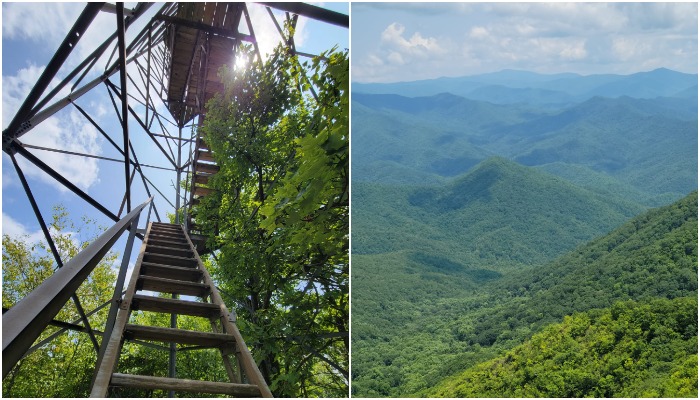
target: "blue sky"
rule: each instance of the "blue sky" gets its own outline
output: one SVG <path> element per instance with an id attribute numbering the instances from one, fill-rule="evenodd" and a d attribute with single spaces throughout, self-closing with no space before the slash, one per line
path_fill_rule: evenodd
<path id="1" fill-rule="evenodd" d="M 84 7 L 85 3 L 2 3 L 2 127 L 5 128 Z M 30 151 L 116 214 L 121 202 L 125 187 L 124 167 L 121 163 L 67 155 L 39 150 Z M 19 139 L 24 143 L 119 159 L 123 158 L 74 107 L 66 107 Z M 9 156 L 2 154 L 2 234 L 29 235 L 31 241 L 44 240 Z M 45 219 L 50 222 L 53 205 L 61 204 L 67 208 L 73 220 L 77 222 L 82 215 L 96 219 L 102 226 L 111 226 L 113 222 L 76 195 L 62 187 L 50 177 L 17 156 Z M 349 30 L 300 17 L 295 38 L 296 47 L 300 51 L 317 54 L 336 45 L 341 48 L 349 48 Z M 116 15 L 101 11 L 81 40 L 54 81 L 56 83 L 76 66 L 116 29 Z M 121 146 L 121 129 L 105 86 L 100 85 L 76 101 Z M 129 125 L 131 139 L 140 162 L 163 167 L 170 167 L 167 159 L 134 120 L 130 118 Z M 263 6 L 248 3 L 257 39 L 263 52 L 270 51 L 281 38 Z M 175 172 L 144 168 L 146 175 L 171 202 L 175 204 Z M 132 186 L 132 208 L 148 199 L 138 174 Z M 157 3 L 127 33 L 127 44 L 159 8 Z M 350 10 L 347 3 L 326 2 L 314 4 L 347 14 Z M 174 209 L 152 189 L 162 219 L 166 219 L 165 213 Z M 104 70 L 108 55 L 100 60 L 83 82 L 91 81 Z M 112 76 L 112 81 L 119 87 L 119 74 Z M 117 243 L 114 249 L 122 253 L 124 245 Z M 282 20 L 283 12 L 275 11 L 278 20 Z M 139 106 L 132 101 L 131 105 L 141 114 Z M 176 135 L 177 129 L 169 126 L 168 131 Z M 59 99 L 69 93 L 65 91 L 55 98 Z M 126 3 L 128 9 L 136 3 Z M 166 114 L 164 105 L 158 108 Z M 191 130 L 185 129 L 185 135 L 189 135 Z"/>
<path id="2" fill-rule="evenodd" d="M 698 51 L 697 37 L 698 3 L 382 3 L 353 2 L 351 7 L 352 21 L 352 78 L 354 82 L 386 82 L 409 81 L 447 76 L 464 76 L 510 69 L 526 70 L 543 73 L 573 72 L 582 74 L 611 73 L 626 74 L 664 67 L 688 73 L 697 73 Z"/>

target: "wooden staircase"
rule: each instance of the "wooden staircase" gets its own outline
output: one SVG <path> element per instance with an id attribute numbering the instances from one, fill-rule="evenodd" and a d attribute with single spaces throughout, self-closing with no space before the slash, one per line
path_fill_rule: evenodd
<path id="1" fill-rule="evenodd" d="M 90 397 L 105 397 L 109 387 L 126 387 L 152 390 L 157 389 L 180 392 L 221 394 L 239 397 L 273 397 L 242 338 L 234 321 L 229 313 L 190 239 L 181 226 L 154 222 L 149 225 L 127 290 L 122 300 L 112 334 L 107 343 L 104 355 L 100 361 Z M 219 382 L 115 373 L 124 340 L 154 341 L 219 349 L 230 382 Z M 162 327 L 128 324 L 131 310 L 138 310 L 169 314 L 186 315 L 209 318 L 213 332 L 204 332 Z M 202 301 L 197 301 L 168 298 L 136 293 L 140 291 L 147 291 L 199 297 Z"/>
<path id="2" fill-rule="evenodd" d="M 200 201 L 204 197 L 214 192 L 214 190 L 208 187 L 209 181 L 220 169 L 215 160 L 209 147 L 198 133 L 194 155 L 192 174 L 191 188 L 188 215 L 188 233 L 198 252 L 203 253 L 207 251 L 205 244 L 206 239 L 201 231 L 200 227 L 195 224 L 193 216 L 194 208 Z"/>

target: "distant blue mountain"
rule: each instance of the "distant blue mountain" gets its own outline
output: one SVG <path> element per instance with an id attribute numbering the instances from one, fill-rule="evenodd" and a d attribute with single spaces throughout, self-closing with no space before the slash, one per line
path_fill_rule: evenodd
<path id="1" fill-rule="evenodd" d="M 697 98 L 663 97 L 640 99 L 625 96 L 614 98 L 598 96 L 557 110 L 526 104 L 498 104 L 468 99 L 447 93 L 413 98 L 392 94 L 380 95 L 353 93 L 353 142 L 357 151 L 353 151 L 353 179 L 359 181 L 388 182 L 435 183 L 464 172 L 480 161 L 492 155 L 498 155 L 528 166 L 538 167 L 596 191 L 624 192 L 628 196 L 649 205 L 657 205 L 683 196 L 697 186 Z"/>
<path id="2" fill-rule="evenodd" d="M 353 83 L 353 93 L 388 94 L 396 94 L 409 97 L 430 96 L 446 92 L 470 99 L 486 101 L 497 104 L 527 104 L 539 106 L 556 105 L 563 107 L 598 96 L 614 98 L 624 96 L 642 99 L 652 99 L 658 97 L 677 97 L 690 98 L 697 97 L 698 74 L 683 73 L 664 68 L 627 75 L 601 74 L 584 76 L 572 73 L 554 74 L 541 74 L 527 71 L 505 70 L 492 73 L 470 76 L 383 84 L 379 83 Z"/>

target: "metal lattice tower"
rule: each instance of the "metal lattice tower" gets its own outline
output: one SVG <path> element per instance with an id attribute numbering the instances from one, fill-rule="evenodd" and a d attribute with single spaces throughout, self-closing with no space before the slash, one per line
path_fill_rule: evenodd
<path id="1" fill-rule="evenodd" d="M 251 44 L 257 57 L 261 56 L 249 7 L 264 8 L 274 23 L 283 42 L 290 50 L 308 58 L 314 55 L 295 50 L 295 37 L 286 37 L 272 9 L 285 11 L 288 25 L 295 27 L 300 16 L 344 28 L 350 26 L 347 15 L 302 3 L 167 3 L 155 6 L 151 3 L 139 3 L 132 9 L 125 9 L 124 4 L 88 3 L 2 134 L 3 151 L 9 155 L 49 247 L 59 268 L 51 277 L 3 315 L 3 377 L 7 374 L 20 359 L 68 329 L 86 332 L 90 337 L 98 354 L 103 354 L 106 341 L 97 339 L 110 337 L 122 298 L 128 265 L 135 239 L 143 239 L 151 227 L 151 214 L 160 223 L 164 217 L 163 205 L 167 203 L 176 214 L 176 224 L 182 225 L 194 253 L 206 251 L 204 240 L 188 217 L 180 222 L 180 214 L 189 215 L 192 205 L 210 192 L 204 185 L 218 170 L 210 151 L 196 129 L 203 123 L 206 102 L 223 87 L 217 73 L 221 66 L 234 64 L 241 44 Z M 112 227 L 72 260 L 62 260 L 19 162 L 32 164 L 114 223 Z M 109 157 L 29 144 L 23 139 L 50 118 L 67 110 L 74 110 L 105 139 L 115 157 Z M 76 290 L 106 253 L 127 229 L 129 233 L 112 300 L 101 307 L 112 305 L 103 335 L 89 324 L 88 316 L 99 310 L 84 311 Z M 119 199 L 105 199 L 89 194 L 36 155 L 54 151 L 78 159 L 89 158 L 111 162 L 123 171 L 123 196 Z M 115 13 L 114 33 L 70 70 L 66 62 L 100 13 Z M 83 101 L 86 94 L 97 92 L 110 99 L 116 130 L 99 123 L 94 112 Z M 59 310 L 72 298 L 81 320 L 69 323 L 53 320 Z M 48 325 L 59 325 L 62 329 L 42 342 L 33 344 Z M 174 198 L 163 193 L 159 184 L 164 173 L 174 185 Z M 179 181 L 191 175 L 190 193 L 180 188 Z M 174 376 L 174 343 L 170 344 L 170 374 Z M 139 196 L 150 199 L 140 205 L 132 207 L 132 198 Z M 146 208 L 148 214 L 139 229 L 139 217 Z M 167 167 L 155 165 L 162 160 Z"/>

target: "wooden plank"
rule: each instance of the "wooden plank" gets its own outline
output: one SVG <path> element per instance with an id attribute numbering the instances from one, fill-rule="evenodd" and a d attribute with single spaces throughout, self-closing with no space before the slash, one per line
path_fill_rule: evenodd
<path id="1" fill-rule="evenodd" d="M 226 394 L 231 396 L 246 397 L 260 397 L 260 391 L 257 386 L 245 384 L 200 381 L 194 380 L 132 375 L 116 373 L 112 374 L 111 385 L 137 388 L 144 389 L 159 389 L 190 392 L 197 393 L 207 393 Z"/>
<path id="2" fill-rule="evenodd" d="M 164 227 L 156 227 L 152 232 L 152 234 L 158 235 L 162 233 L 164 233 L 172 235 L 184 235 L 184 233 L 181 228 L 175 229 Z"/>
<path id="3" fill-rule="evenodd" d="M 215 162 L 215 160 L 211 152 L 198 150 L 198 158 L 199 160 L 204 161 Z"/>
<path id="4" fill-rule="evenodd" d="M 202 271 L 198 269 L 186 267 L 176 267 L 153 263 L 147 263 L 143 262 L 141 266 L 141 276 L 148 276 L 165 278 L 196 282 L 201 281 L 202 275 Z"/>
<path id="5" fill-rule="evenodd" d="M 169 293 L 201 297 L 203 298 L 209 294 L 209 286 L 202 283 L 164 278 L 141 275 L 137 284 L 137 289 L 165 293 Z"/>
<path id="6" fill-rule="evenodd" d="M 152 223 L 154 228 L 165 227 L 169 227 L 173 228 L 180 229 L 180 225 L 176 224 L 167 223 L 161 222 L 154 222 Z"/>
<path id="7" fill-rule="evenodd" d="M 219 169 L 219 165 L 200 163 L 199 162 L 195 164 L 195 173 L 200 172 L 209 173 L 213 174 L 218 172 L 220 168 Z"/>
<path id="8" fill-rule="evenodd" d="M 183 231 L 180 226 L 174 225 L 164 225 L 166 224 L 162 225 L 154 226 L 153 231 L 153 233 L 157 233 L 163 231 L 175 232 L 179 233 L 183 233 Z"/>
<path id="9" fill-rule="evenodd" d="M 222 27 L 223 25 L 223 21 L 226 14 L 226 10 L 229 3 L 225 3 L 221 2 L 222 3 L 217 3 L 214 19 L 212 25 L 216 27 Z"/>
<path id="10" fill-rule="evenodd" d="M 184 242 L 186 243 L 184 236 L 166 235 L 159 235 L 151 234 L 148 239 L 149 242 L 154 241 L 161 241 L 159 242 L 166 241 L 181 244 Z"/>
<path id="11" fill-rule="evenodd" d="M 210 175 L 195 175 L 195 184 L 198 184 L 205 185 L 208 183 Z"/>
<path id="12" fill-rule="evenodd" d="M 156 245 L 149 243 L 146 250 L 148 253 L 161 254 L 189 258 L 193 258 L 193 252 L 189 248 L 180 246 L 181 247 L 169 247 Z"/>
<path id="13" fill-rule="evenodd" d="M 156 245 L 169 247 L 180 246 L 187 243 L 186 242 L 186 241 L 169 240 L 161 237 L 153 237 L 153 236 L 148 238 L 148 244 L 151 245 Z"/>
<path id="14" fill-rule="evenodd" d="M 204 9 L 203 15 L 201 21 L 202 22 L 208 25 L 212 25 L 212 22 L 216 6 L 216 3 L 213 3 L 209 2 L 202 5 Z"/>
<path id="15" fill-rule="evenodd" d="M 180 329 L 157 327 L 128 324 L 125 329 L 125 337 L 130 340 L 134 339 L 141 340 L 149 340 L 163 342 L 172 342 L 181 344 L 216 347 L 228 344 L 235 343 L 235 339 L 229 335 L 218 333 L 193 331 Z"/>
<path id="16" fill-rule="evenodd" d="M 176 238 L 180 240 L 184 238 L 184 232 L 180 230 L 163 229 L 161 228 L 156 231 L 152 232 L 152 235 L 159 236 L 167 236 L 171 237 Z"/>
<path id="17" fill-rule="evenodd" d="M 181 267 L 191 267 L 193 268 L 197 266 L 196 260 L 192 258 L 179 257 L 175 256 L 171 256 L 162 254 L 150 253 L 146 252 L 144 255 L 143 262 L 155 263 L 165 265 Z"/>
<path id="18" fill-rule="evenodd" d="M 212 189 L 206 188 L 199 186 L 195 186 L 194 195 L 197 196 L 206 196 L 216 192 L 214 191 L 216 190 Z"/>
<path id="19" fill-rule="evenodd" d="M 162 313 L 197 316 L 210 318 L 220 314 L 221 310 L 218 305 L 211 303 L 197 302 L 175 299 L 162 298 L 150 296 L 138 295 L 133 295 L 132 309 L 136 310 L 149 311 Z"/>
<path id="20" fill-rule="evenodd" d="M 157 239 L 161 239 L 170 240 L 174 242 L 182 242 L 185 238 L 184 233 L 180 232 L 161 231 L 156 233 L 151 233 L 151 237 L 155 237 Z"/>
<path id="21" fill-rule="evenodd" d="M 177 225 L 164 224 L 160 224 L 153 227 L 153 232 L 159 232 L 164 230 L 178 232 L 182 232 L 182 228 L 181 227 Z"/>

